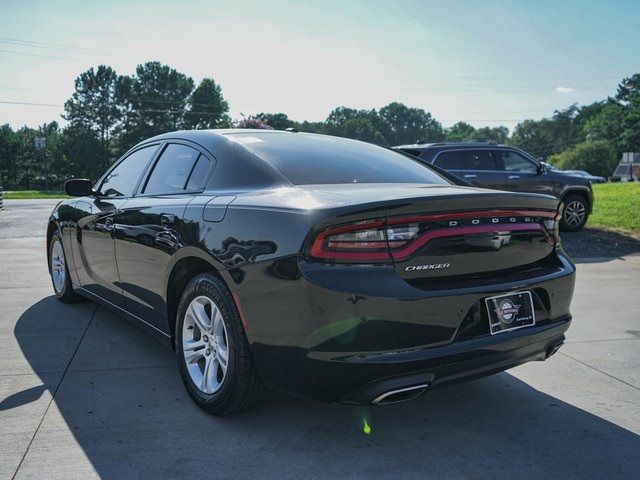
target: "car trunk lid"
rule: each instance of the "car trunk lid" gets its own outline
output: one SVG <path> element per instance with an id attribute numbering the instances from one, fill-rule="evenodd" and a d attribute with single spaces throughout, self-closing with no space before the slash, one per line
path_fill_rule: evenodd
<path id="1" fill-rule="evenodd" d="M 457 187 L 414 188 L 404 187 L 394 193 L 394 198 L 382 198 L 395 192 L 389 186 L 368 189 L 363 203 L 348 202 L 333 210 L 334 214 L 318 223 L 310 253 L 312 257 L 325 261 L 350 262 L 377 262 L 392 263 L 400 276 L 410 281 L 461 277 L 467 275 L 484 275 L 533 264 L 549 256 L 556 247 L 555 227 L 558 201 L 548 196 Z M 322 194 L 343 197 L 354 190 L 343 189 L 326 191 L 325 185 Z"/>

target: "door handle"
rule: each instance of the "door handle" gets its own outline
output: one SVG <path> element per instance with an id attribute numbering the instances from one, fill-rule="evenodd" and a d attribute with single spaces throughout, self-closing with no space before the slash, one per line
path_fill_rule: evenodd
<path id="1" fill-rule="evenodd" d="M 176 221 L 176 216 L 172 214 L 162 214 L 160 218 L 161 224 L 165 229 L 171 229 L 175 223 Z"/>
<path id="2" fill-rule="evenodd" d="M 509 177 L 507 178 L 512 179 L 518 179 L 521 177 L 518 175 L 509 175 Z"/>
<path id="3" fill-rule="evenodd" d="M 477 175 L 475 174 L 466 174 L 465 173 L 464 178 L 477 178 Z"/>

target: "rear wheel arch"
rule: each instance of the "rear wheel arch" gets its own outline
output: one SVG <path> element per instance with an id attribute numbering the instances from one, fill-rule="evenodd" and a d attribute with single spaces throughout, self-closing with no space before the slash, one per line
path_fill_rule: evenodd
<path id="1" fill-rule="evenodd" d="M 175 334 L 176 316 L 183 291 L 191 279 L 202 273 L 209 273 L 218 277 L 230 291 L 228 282 L 213 262 L 198 252 L 192 252 L 192 254 L 187 254 L 182 256 L 175 262 L 167 278 L 166 295 L 166 302 L 168 326 L 174 348 Z"/>

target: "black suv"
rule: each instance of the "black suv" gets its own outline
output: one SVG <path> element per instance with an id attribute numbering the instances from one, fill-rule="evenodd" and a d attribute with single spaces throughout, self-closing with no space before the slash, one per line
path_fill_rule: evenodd
<path id="1" fill-rule="evenodd" d="M 476 186 L 493 189 L 549 194 L 561 199 L 564 205 L 563 215 L 560 226 L 564 231 L 578 231 L 585 225 L 593 205 L 593 194 L 590 180 L 585 178 L 563 173 L 536 159 L 518 148 L 481 142 L 462 142 L 460 143 L 443 143 L 402 145 L 395 148 L 417 157 L 421 161 L 444 169 Z"/>

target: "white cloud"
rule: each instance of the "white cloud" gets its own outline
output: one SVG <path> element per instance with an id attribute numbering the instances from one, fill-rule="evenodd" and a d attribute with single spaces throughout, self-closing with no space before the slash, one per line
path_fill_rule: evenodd
<path id="1" fill-rule="evenodd" d="M 573 88 L 561 86 L 557 86 L 559 87 L 556 87 L 555 92 L 560 93 L 568 93 L 573 91 Z"/>

